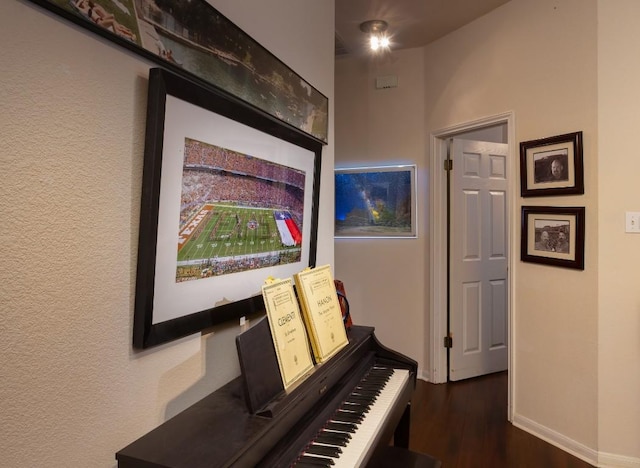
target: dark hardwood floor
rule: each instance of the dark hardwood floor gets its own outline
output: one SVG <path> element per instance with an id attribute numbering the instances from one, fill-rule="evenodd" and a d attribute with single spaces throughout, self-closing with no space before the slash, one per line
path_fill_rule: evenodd
<path id="1" fill-rule="evenodd" d="M 508 377 L 506 371 L 463 381 L 444 384 L 432 384 L 419 380 L 412 400 L 410 450 L 429 454 L 442 461 L 442 468 L 513 468 L 589 468 L 591 465 L 532 435 L 510 424 L 507 419 Z"/>

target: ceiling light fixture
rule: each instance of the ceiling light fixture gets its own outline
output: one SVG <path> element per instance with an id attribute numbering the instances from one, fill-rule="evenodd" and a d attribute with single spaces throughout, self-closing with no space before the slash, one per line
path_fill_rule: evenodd
<path id="1" fill-rule="evenodd" d="M 365 33 L 369 34 L 369 41 L 371 50 L 376 51 L 380 49 L 389 49 L 390 43 L 388 36 L 385 33 L 388 27 L 388 23 L 382 20 L 369 20 L 360 24 L 360 30 Z"/>

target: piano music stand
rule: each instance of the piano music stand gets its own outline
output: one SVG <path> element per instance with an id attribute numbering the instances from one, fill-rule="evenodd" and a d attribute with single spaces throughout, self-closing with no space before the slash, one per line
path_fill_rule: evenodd
<path id="1" fill-rule="evenodd" d="M 249 411 L 253 414 L 261 414 L 260 410 L 280 393 L 284 391 L 268 321 L 266 315 L 254 326 L 236 337 L 236 345 L 242 374 L 242 378 L 246 401 Z"/>

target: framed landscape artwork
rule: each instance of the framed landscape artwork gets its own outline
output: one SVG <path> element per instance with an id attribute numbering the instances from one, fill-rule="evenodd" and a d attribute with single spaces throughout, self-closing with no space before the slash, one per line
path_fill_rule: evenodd
<path id="1" fill-rule="evenodd" d="M 413 238 L 417 237 L 416 182 L 416 165 L 343 168 L 335 170 L 335 238 Z"/>
<path id="2" fill-rule="evenodd" d="M 221 322 L 264 311 L 261 287 L 269 276 L 285 278 L 315 264 L 318 209 L 321 144 L 283 125 L 276 125 L 262 114 L 162 69 L 152 69 L 150 73 L 144 168 L 142 192 L 134 325 L 134 347 L 145 348 L 197 332 Z"/>
<path id="3" fill-rule="evenodd" d="M 521 261 L 578 269 L 584 270 L 585 207 L 558 207 L 536 206 L 522 206 L 522 221 Z"/>
<path id="4" fill-rule="evenodd" d="M 164 68 L 204 86 L 213 87 L 241 100 L 280 121 L 325 143 L 328 141 L 328 99 L 310 84 L 204 0 L 29 0 L 64 18 L 117 44 L 157 63 Z"/>

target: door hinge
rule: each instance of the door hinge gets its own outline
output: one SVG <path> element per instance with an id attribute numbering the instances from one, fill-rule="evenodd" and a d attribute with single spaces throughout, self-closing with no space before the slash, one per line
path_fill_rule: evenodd
<path id="1" fill-rule="evenodd" d="M 447 171 L 451 171 L 453 168 L 453 160 L 451 159 L 448 159 L 444 160 L 444 170 Z"/>
<path id="2" fill-rule="evenodd" d="M 444 337 L 444 347 L 447 348 L 452 348 L 453 344 L 453 340 L 452 336 L 449 335 Z"/>

